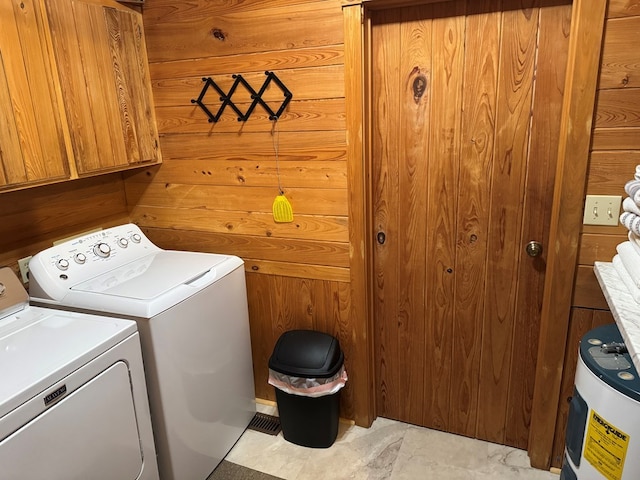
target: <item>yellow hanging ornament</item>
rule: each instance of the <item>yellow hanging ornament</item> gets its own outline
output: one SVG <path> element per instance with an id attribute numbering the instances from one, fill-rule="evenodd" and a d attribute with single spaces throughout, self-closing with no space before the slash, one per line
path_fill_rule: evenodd
<path id="1" fill-rule="evenodd" d="M 290 203 L 283 193 L 280 193 L 274 200 L 272 207 L 274 221 L 278 223 L 288 223 L 293 222 L 293 215 L 292 208 Z"/>
<path id="2" fill-rule="evenodd" d="M 279 168 L 278 147 L 279 140 L 278 136 L 277 123 L 278 118 L 274 116 L 274 122 L 272 132 L 276 163 L 277 174 L 279 193 L 273 201 L 272 210 L 274 221 L 278 223 L 288 223 L 293 222 L 293 214 L 292 207 L 289 201 L 285 196 L 280 183 L 280 173 Z"/>

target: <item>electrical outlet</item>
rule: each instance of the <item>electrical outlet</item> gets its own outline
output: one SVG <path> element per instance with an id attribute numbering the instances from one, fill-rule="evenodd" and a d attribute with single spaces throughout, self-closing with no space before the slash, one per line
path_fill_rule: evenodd
<path id="1" fill-rule="evenodd" d="M 18 260 L 18 263 L 21 275 L 22 280 L 25 284 L 29 282 L 28 274 L 29 272 L 29 261 L 33 257 L 29 256 Z"/>
<path id="2" fill-rule="evenodd" d="M 621 196 L 587 195 L 585 203 L 583 222 L 586 225 L 596 225 L 617 226 L 619 218 L 622 200 Z"/>

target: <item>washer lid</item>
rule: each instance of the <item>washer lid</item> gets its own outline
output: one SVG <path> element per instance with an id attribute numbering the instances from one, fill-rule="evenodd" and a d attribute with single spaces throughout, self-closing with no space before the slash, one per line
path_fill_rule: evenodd
<path id="1" fill-rule="evenodd" d="M 226 260 L 229 256 L 205 253 L 176 251 L 161 251 L 149 255 L 71 287 L 72 291 L 101 294 L 146 301 L 153 299 L 183 284 L 191 281 L 199 277 Z"/>
<path id="2" fill-rule="evenodd" d="M 134 321 L 50 309 L 30 306 L 17 314 L 3 319 L 0 325 L 0 370 L 2 377 L 0 384 L 0 419 L 27 400 L 42 392 L 64 377 L 136 332 L 136 325 Z"/>

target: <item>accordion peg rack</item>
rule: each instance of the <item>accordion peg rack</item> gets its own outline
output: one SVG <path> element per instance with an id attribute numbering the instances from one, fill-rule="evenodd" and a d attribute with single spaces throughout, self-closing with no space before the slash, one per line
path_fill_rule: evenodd
<path id="1" fill-rule="evenodd" d="M 259 90 L 257 91 L 239 74 L 231 75 L 234 80 L 229 92 L 225 93 L 210 76 L 202 78 L 204 85 L 197 99 L 192 99 L 191 102 L 197 104 L 206 114 L 210 123 L 218 122 L 224 110 L 229 106 L 237 115 L 237 121 L 243 122 L 248 120 L 257 105 L 261 105 L 264 110 L 269 114 L 269 120 L 278 120 L 286 108 L 293 96 L 292 94 L 274 73 L 270 71 L 265 71 L 266 78 Z M 282 92 L 284 97 L 279 108 L 275 111 L 263 100 L 262 96 L 273 82 Z M 239 86 L 242 86 L 250 95 L 252 102 L 246 112 L 242 112 L 232 100 L 234 94 Z M 218 93 L 218 98 L 221 103 L 216 113 L 213 114 L 205 102 L 205 97 L 211 87 Z"/>

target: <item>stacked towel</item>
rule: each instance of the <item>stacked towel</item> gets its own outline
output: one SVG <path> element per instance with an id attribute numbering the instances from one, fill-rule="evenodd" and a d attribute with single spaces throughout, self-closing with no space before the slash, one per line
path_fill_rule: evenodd
<path id="1" fill-rule="evenodd" d="M 629 231 L 629 240 L 622 243 L 616 246 L 617 253 L 612 260 L 613 266 L 626 288 L 632 296 L 635 301 L 640 304 L 640 237 Z"/>
<path id="2" fill-rule="evenodd" d="M 637 235 L 632 232 L 629 232 L 628 236 L 629 240 L 629 242 L 637 253 L 640 255 L 640 236 Z"/>
<path id="3" fill-rule="evenodd" d="M 626 241 L 618 245 L 617 248 L 618 255 L 637 289 L 640 289 L 640 255 L 634 248 L 630 242 Z"/>
<path id="4" fill-rule="evenodd" d="M 620 216 L 620 221 L 629 231 L 628 240 L 622 243 L 616 247 L 617 252 L 612 261 L 614 268 L 636 302 L 640 304 L 640 165 L 637 165 L 635 170 L 634 177 L 625 184 L 624 189 L 629 196 L 623 200 L 622 206 L 624 210 Z"/>
<path id="5" fill-rule="evenodd" d="M 622 206 L 624 211 L 626 212 L 635 214 L 640 216 L 640 207 L 636 204 L 632 198 L 628 197 L 623 200 Z"/>
<path id="6" fill-rule="evenodd" d="M 619 255 L 614 255 L 612 262 L 614 268 L 618 274 L 618 275 L 627 289 L 631 294 L 634 300 L 638 303 L 640 303 L 640 290 L 635 285 L 633 280 L 630 276 L 628 272 L 622 262 Z"/>
<path id="7" fill-rule="evenodd" d="M 636 197 L 640 191 L 640 180 L 635 179 L 635 175 L 633 180 L 631 180 L 626 183 L 624 188 L 626 193 L 636 202 L 640 199 L 640 195 Z"/>
<path id="8" fill-rule="evenodd" d="M 621 224 L 625 226 L 629 231 L 637 235 L 640 235 L 640 216 L 630 212 L 624 211 L 620 216 L 620 220 Z"/>
<path id="9" fill-rule="evenodd" d="M 637 165 L 634 179 L 627 182 L 624 187 L 625 192 L 630 196 L 623 200 L 622 206 L 624 211 L 620 216 L 620 222 L 630 231 L 640 236 L 640 165 Z"/>

